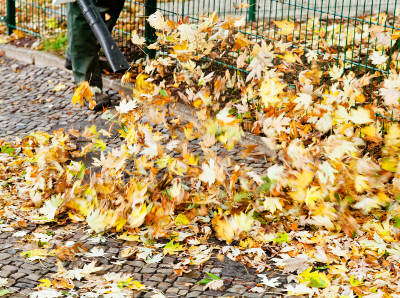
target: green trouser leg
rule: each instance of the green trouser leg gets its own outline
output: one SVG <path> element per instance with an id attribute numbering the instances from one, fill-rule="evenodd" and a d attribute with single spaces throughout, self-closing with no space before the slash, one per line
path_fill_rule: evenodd
<path id="1" fill-rule="evenodd" d="M 102 89 L 101 71 L 98 54 L 99 50 L 99 45 L 95 36 L 83 15 L 79 6 L 76 2 L 68 4 L 68 40 L 69 44 L 67 50 L 67 56 L 71 59 L 74 78 L 76 84 L 86 80 L 91 84 L 89 85 Z M 105 22 L 110 31 L 111 31 L 115 24 L 124 5 L 124 0 L 112 0 L 106 1 L 102 1 L 95 1 L 96 5 L 103 17 L 107 14 L 110 18 Z"/>

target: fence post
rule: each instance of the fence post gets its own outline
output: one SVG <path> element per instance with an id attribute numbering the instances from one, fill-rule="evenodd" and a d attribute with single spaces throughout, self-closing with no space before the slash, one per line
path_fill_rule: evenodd
<path id="1" fill-rule="evenodd" d="M 16 27 L 16 13 L 15 0 L 7 0 L 7 19 L 6 17 L 7 25 L 7 31 L 8 35 L 11 35 L 13 31 Z"/>
<path id="2" fill-rule="evenodd" d="M 249 12 L 248 21 L 253 22 L 251 21 L 255 21 L 256 17 L 256 0 L 250 0 L 249 3 Z"/>
<path id="3" fill-rule="evenodd" d="M 145 24 L 145 34 L 146 44 L 148 45 L 155 42 L 156 38 L 155 29 L 151 27 L 147 20 L 148 16 L 156 12 L 157 8 L 157 0 L 146 0 L 145 3 L 145 15 L 146 19 Z M 156 53 L 155 50 L 150 50 L 146 48 L 145 50 L 146 56 L 147 54 L 150 58 L 154 58 Z"/>

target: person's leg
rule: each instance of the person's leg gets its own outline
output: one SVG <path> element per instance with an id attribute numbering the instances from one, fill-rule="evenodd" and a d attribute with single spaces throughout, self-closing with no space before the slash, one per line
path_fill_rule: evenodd
<path id="1" fill-rule="evenodd" d="M 69 44 L 67 54 L 71 59 L 75 83 L 78 84 L 85 80 L 89 82 L 91 86 L 94 86 L 102 89 L 101 71 L 98 56 L 98 43 L 80 9 L 79 5 L 76 3 L 68 3 L 68 30 Z"/>

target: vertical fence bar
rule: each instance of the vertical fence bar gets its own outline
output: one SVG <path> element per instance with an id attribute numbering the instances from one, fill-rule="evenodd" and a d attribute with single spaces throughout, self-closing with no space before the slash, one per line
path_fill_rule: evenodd
<path id="1" fill-rule="evenodd" d="M 250 5 L 248 13 L 249 14 L 248 17 L 248 21 L 251 22 L 255 21 L 256 17 L 256 0 L 250 0 L 249 3 L 249 7 Z"/>
<path id="2" fill-rule="evenodd" d="M 155 42 L 156 38 L 155 31 L 155 29 L 151 27 L 147 19 L 150 15 L 156 12 L 157 8 L 157 0 L 146 0 L 145 3 L 145 19 L 146 17 L 145 24 L 145 37 L 147 45 L 148 45 Z M 146 48 L 145 52 L 150 58 L 154 58 L 156 53 L 155 50 L 150 50 Z"/>
<path id="3" fill-rule="evenodd" d="M 8 35 L 11 35 L 13 31 L 16 27 L 16 11 L 15 0 L 7 0 L 7 31 Z"/>

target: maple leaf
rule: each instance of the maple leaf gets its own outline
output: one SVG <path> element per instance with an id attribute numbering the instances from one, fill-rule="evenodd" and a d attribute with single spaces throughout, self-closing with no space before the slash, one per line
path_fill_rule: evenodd
<path id="1" fill-rule="evenodd" d="M 46 249 L 33 249 L 33 250 L 21 252 L 20 255 L 27 258 L 32 261 L 43 259 L 44 259 L 49 255 L 49 251 Z"/>
<path id="2" fill-rule="evenodd" d="M 358 209 L 362 209 L 364 213 L 369 213 L 372 209 L 376 208 L 380 208 L 383 204 L 379 199 L 379 198 L 375 196 L 374 197 L 370 197 L 364 196 L 360 201 L 356 203 L 353 207 Z"/>
<path id="3" fill-rule="evenodd" d="M 182 40 L 186 40 L 190 42 L 194 42 L 198 32 L 197 31 L 194 24 L 180 24 L 177 28 L 179 32 L 180 36 Z"/>
<path id="4" fill-rule="evenodd" d="M 311 271 L 313 267 L 309 267 L 308 269 L 304 271 L 299 275 L 299 279 L 300 283 L 304 283 L 308 285 L 309 286 L 317 288 L 325 288 L 329 286 L 330 285 L 330 281 L 329 280 L 325 274 L 318 271 Z"/>
<path id="5" fill-rule="evenodd" d="M 264 286 L 268 287 L 275 288 L 279 287 L 281 284 L 281 282 L 279 282 L 279 277 L 273 278 L 269 278 L 264 274 L 257 274 L 257 276 L 261 278 L 261 282 Z"/>
<path id="6" fill-rule="evenodd" d="M 165 30 L 169 29 L 168 23 L 165 20 L 162 14 L 158 9 L 156 12 L 150 15 L 147 19 L 147 20 L 151 27 L 152 27 L 158 30 Z"/>
<path id="7" fill-rule="evenodd" d="M 315 126 L 317 130 L 323 133 L 325 133 L 331 130 L 333 124 L 333 120 L 330 114 L 326 113 L 317 121 Z"/>
<path id="8" fill-rule="evenodd" d="M 63 295 L 62 293 L 54 289 L 49 288 L 47 289 L 41 289 L 40 291 L 32 292 L 29 297 L 32 298 L 51 298 L 62 297 Z"/>
<path id="9" fill-rule="evenodd" d="M 285 290 L 287 291 L 289 295 L 294 295 L 298 296 L 303 295 L 308 295 L 311 297 L 315 294 L 317 290 L 312 288 L 309 288 L 307 285 L 303 284 L 299 284 L 293 285 L 295 286 L 289 284 L 285 286 Z"/>
<path id="10" fill-rule="evenodd" d="M 335 174 L 339 172 L 338 171 L 332 167 L 328 161 L 324 161 L 321 165 L 318 166 L 318 169 L 316 174 L 322 185 L 329 183 L 332 184 L 334 183 L 336 177 Z"/>
<path id="11" fill-rule="evenodd" d="M 387 56 L 383 54 L 376 51 L 373 51 L 369 58 L 370 59 L 372 64 L 376 65 L 380 65 L 385 64 L 388 58 Z"/>
<path id="12" fill-rule="evenodd" d="M 51 287 L 52 284 L 50 280 L 48 279 L 40 279 L 39 282 L 42 282 L 36 287 L 41 288 L 39 287 L 44 287 L 48 288 Z"/>
<path id="13" fill-rule="evenodd" d="M 105 254 L 104 250 L 102 249 L 104 248 L 101 248 L 93 247 L 90 251 L 85 253 L 85 256 L 90 257 L 103 257 Z"/>
<path id="14" fill-rule="evenodd" d="M 275 258 L 271 259 L 277 264 L 275 265 L 283 267 L 285 268 L 283 269 L 285 273 L 290 272 L 301 272 L 308 268 L 311 260 L 310 257 L 304 254 L 301 254 L 293 258 L 286 254 L 282 254 L 279 258 Z"/>
<path id="15" fill-rule="evenodd" d="M 385 79 L 383 83 L 383 87 L 379 89 L 379 93 L 384 99 L 385 106 L 386 105 L 391 106 L 397 106 L 399 105 L 400 93 L 400 78 L 399 74 L 398 74 L 391 72 L 388 78 Z"/>
<path id="16" fill-rule="evenodd" d="M 124 97 L 124 99 L 122 99 L 119 105 L 119 106 L 116 107 L 117 112 L 121 114 L 125 114 L 137 108 L 137 103 L 135 100 L 131 100 L 127 101 Z"/>
<path id="17" fill-rule="evenodd" d="M 85 99 L 89 102 L 93 109 L 93 102 L 95 106 L 95 103 L 93 99 L 94 95 L 94 94 L 91 89 L 89 83 L 86 81 L 82 81 L 79 85 L 77 89 L 75 91 L 71 101 L 72 101 L 73 105 L 78 104 L 82 107 L 84 106 L 84 99 Z"/>
<path id="18" fill-rule="evenodd" d="M 45 201 L 44 205 L 39 210 L 39 212 L 46 216 L 47 219 L 49 220 L 53 220 L 57 212 L 59 207 L 62 205 L 63 201 L 61 198 L 61 194 L 59 194 L 54 196 L 49 200 Z"/>
<path id="19" fill-rule="evenodd" d="M 206 245 L 201 245 L 199 246 L 193 246 L 189 247 L 189 253 L 191 257 L 191 265 L 200 265 L 204 263 L 210 259 L 212 255 L 213 247 L 209 247 Z"/>
<path id="20" fill-rule="evenodd" d="M 180 251 L 184 250 L 184 246 L 178 243 L 174 243 L 174 241 L 172 240 L 166 244 L 163 249 L 163 254 L 166 255 L 173 255 L 177 254 L 178 251 Z"/>
<path id="21" fill-rule="evenodd" d="M 140 46 L 144 46 L 146 41 L 144 37 L 143 36 L 139 36 L 135 30 L 134 29 L 134 33 L 133 31 L 131 37 L 131 42 L 135 45 Z"/>
<path id="22" fill-rule="evenodd" d="M 215 280 L 215 279 L 211 281 L 206 284 L 203 289 L 204 290 L 210 289 L 211 290 L 217 290 L 223 287 L 223 280 L 219 279 L 220 280 Z"/>
<path id="23" fill-rule="evenodd" d="M 101 213 L 100 209 L 94 209 L 96 210 L 92 210 L 88 215 L 87 214 L 86 221 L 90 227 L 92 229 L 97 233 L 103 232 L 107 228 L 108 224 L 107 225 L 106 215 Z"/>
<path id="24" fill-rule="evenodd" d="M 103 269 L 103 267 L 102 266 L 96 267 L 96 261 L 94 261 L 92 262 L 84 265 L 82 269 L 76 269 L 68 270 L 66 273 L 66 277 L 72 279 L 80 280 L 85 277 L 85 278 L 91 274 L 99 271 Z"/>
<path id="25" fill-rule="evenodd" d="M 265 209 L 266 210 L 270 211 L 273 215 L 277 209 L 281 211 L 283 210 L 283 206 L 281 202 L 280 198 L 272 197 L 266 197 L 264 201 L 263 206 Z"/>
<path id="26" fill-rule="evenodd" d="M 235 227 L 238 232 L 238 233 L 250 231 L 253 226 L 254 220 L 253 216 L 253 212 L 246 213 L 242 212 L 239 214 L 234 214 L 233 217 L 233 222 Z"/>
<path id="27" fill-rule="evenodd" d="M 211 159 L 208 163 L 204 162 L 202 165 L 202 169 L 203 171 L 199 177 L 200 181 L 201 181 L 208 184 L 209 186 L 213 185 L 216 180 L 217 173 L 216 170 L 215 160 L 213 159 Z"/>
<path id="28" fill-rule="evenodd" d="M 293 102 L 296 103 L 296 108 L 294 109 L 298 110 L 300 109 L 307 110 L 313 102 L 312 96 L 310 94 L 304 93 L 299 93 L 298 96 Z"/>
<path id="29" fill-rule="evenodd" d="M 134 206 L 132 207 L 132 211 L 128 216 L 127 221 L 126 221 L 128 226 L 132 228 L 138 227 L 142 225 L 148 212 L 151 208 L 152 207 L 148 208 L 145 203 L 140 206 Z"/>
<path id="30" fill-rule="evenodd" d="M 351 121 L 356 124 L 365 124 L 373 122 L 373 118 L 372 120 L 370 113 L 371 114 L 369 110 L 365 108 L 360 107 L 356 109 L 351 109 L 349 117 L 350 121 Z"/>
<path id="31" fill-rule="evenodd" d="M 229 222 L 228 222 L 226 218 L 222 218 L 219 216 L 215 216 L 212 220 L 213 227 L 216 233 L 218 239 L 220 239 L 224 240 L 228 243 L 231 243 L 235 237 L 235 231 L 233 225 Z"/>
<path id="32" fill-rule="evenodd" d="M 274 23 L 280 30 L 281 28 L 280 33 L 284 35 L 288 35 L 293 33 L 295 26 L 294 22 L 287 20 L 283 20 L 281 21 L 274 21 Z"/>
<path id="33" fill-rule="evenodd" d="M 277 105 L 282 102 L 282 101 L 279 96 L 282 92 L 283 90 L 286 86 L 286 84 L 282 84 L 277 78 L 268 78 L 270 79 L 265 79 L 262 83 L 260 88 L 259 91 L 263 105 L 267 108 L 271 106 L 273 107 Z"/>
<path id="34" fill-rule="evenodd" d="M 333 66 L 329 68 L 329 73 L 330 77 L 334 80 L 338 80 L 342 75 L 344 71 L 343 67 L 342 67 L 338 65 L 333 65 Z"/>

